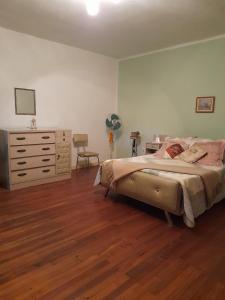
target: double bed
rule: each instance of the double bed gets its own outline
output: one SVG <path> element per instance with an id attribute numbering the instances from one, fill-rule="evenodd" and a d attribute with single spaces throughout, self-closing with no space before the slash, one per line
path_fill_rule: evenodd
<path id="1" fill-rule="evenodd" d="M 183 217 L 184 223 L 190 228 L 195 227 L 195 219 L 209 209 L 214 205 L 225 198 L 225 165 L 215 166 L 201 165 L 191 164 L 180 160 L 170 159 L 160 159 L 151 154 L 132 158 L 108 160 L 101 165 L 96 178 L 96 182 L 106 187 L 107 193 L 111 189 L 115 192 L 135 199 L 161 209 L 164 210 L 166 216 L 169 224 L 172 224 L 170 214 L 174 214 Z M 120 167 L 137 164 L 141 167 L 133 172 L 127 172 L 127 174 L 120 177 L 117 181 L 112 184 L 112 174 L 110 173 L 117 164 Z M 216 175 L 220 181 L 220 187 L 211 197 L 210 201 L 207 201 L 207 194 L 213 187 L 210 186 Z M 203 178 L 196 171 L 198 168 L 204 171 L 211 176 L 208 182 L 204 182 Z M 189 169 L 188 174 L 184 171 L 178 173 L 179 168 Z M 150 168 L 151 164 L 155 167 Z M 192 166 L 194 171 L 192 175 Z"/>

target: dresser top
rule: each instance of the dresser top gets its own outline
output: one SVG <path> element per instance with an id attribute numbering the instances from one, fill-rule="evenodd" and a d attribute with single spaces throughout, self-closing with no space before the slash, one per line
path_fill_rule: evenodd
<path id="1" fill-rule="evenodd" d="M 39 127 L 36 129 L 32 129 L 28 127 L 22 127 L 18 128 L 4 128 L 0 129 L 1 130 L 5 131 L 9 133 L 31 133 L 38 132 L 36 133 L 47 132 L 54 132 L 60 130 L 68 130 L 70 129 L 60 128 L 53 127 L 49 128 L 43 127 Z"/>

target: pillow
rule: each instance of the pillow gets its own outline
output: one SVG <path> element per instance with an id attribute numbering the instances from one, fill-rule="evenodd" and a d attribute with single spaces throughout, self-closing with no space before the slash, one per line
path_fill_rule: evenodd
<path id="1" fill-rule="evenodd" d="M 221 140 L 221 141 L 200 142 L 195 143 L 194 145 L 201 147 L 206 153 L 207 151 L 207 155 L 206 155 L 198 161 L 198 163 L 204 165 L 221 166 L 223 165 L 223 161 L 225 145 L 225 142 Z"/>
<path id="2" fill-rule="evenodd" d="M 192 138 L 192 145 L 196 143 L 200 143 L 213 142 L 225 142 L 225 140 L 223 139 L 216 140 L 212 139 L 209 139 L 196 137 L 194 138 Z"/>
<path id="3" fill-rule="evenodd" d="M 225 140 L 224 139 L 216 140 L 208 139 L 198 138 L 194 138 L 192 142 L 192 145 L 197 142 L 200 143 L 198 142 L 202 143 L 205 142 L 203 143 L 208 142 L 221 142 L 225 143 Z M 222 155 L 223 155 L 223 163 L 225 163 L 225 149 Z M 223 149 L 222 150 L 223 152 Z"/>
<path id="4" fill-rule="evenodd" d="M 181 144 L 177 143 L 175 144 L 173 144 L 166 148 L 165 154 L 164 154 L 163 158 L 172 158 L 172 159 L 179 155 L 180 154 L 185 151 L 183 147 L 182 148 Z"/>
<path id="5" fill-rule="evenodd" d="M 167 142 L 163 143 L 162 147 L 153 155 L 157 158 L 172 158 L 170 157 L 164 157 L 164 156 L 166 153 L 166 149 L 170 146 L 176 144 L 180 144 L 184 150 L 187 150 L 188 149 L 188 145 L 181 140 L 174 140 L 170 139 L 169 142 Z"/>
<path id="6" fill-rule="evenodd" d="M 188 163 L 194 163 L 198 161 L 198 160 L 202 158 L 206 155 L 207 155 L 207 152 L 201 148 L 201 147 L 197 145 L 194 145 L 179 155 L 174 158 L 177 159 L 178 159 Z"/>
<path id="7" fill-rule="evenodd" d="M 172 140 L 173 142 L 177 141 L 177 142 L 181 143 L 181 142 L 186 144 L 188 145 L 192 145 L 195 138 L 193 137 L 183 137 L 185 138 L 181 137 L 177 137 L 171 138 L 173 137 L 168 137 L 164 140 L 167 142 L 170 142 Z"/>
<path id="8" fill-rule="evenodd" d="M 162 146 L 159 150 L 154 153 L 154 156 L 158 158 L 163 158 L 163 156 L 168 145 L 168 143 L 166 142 L 162 144 Z"/>

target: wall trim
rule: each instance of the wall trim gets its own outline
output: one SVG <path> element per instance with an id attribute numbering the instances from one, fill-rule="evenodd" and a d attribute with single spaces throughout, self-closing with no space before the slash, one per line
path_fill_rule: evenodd
<path id="1" fill-rule="evenodd" d="M 187 47 L 193 45 L 204 43 L 215 40 L 220 39 L 221 39 L 225 38 L 225 34 L 220 35 L 214 36 L 209 38 L 196 41 L 184 43 L 183 44 L 179 44 L 169 47 L 159 49 L 147 52 L 142 53 L 135 55 L 133 55 L 119 59 L 118 58 L 118 62 L 127 61 L 125 60 L 133 59 L 141 57 L 148 55 L 154 54 L 166 51 L 168 51 L 180 48 Z"/>

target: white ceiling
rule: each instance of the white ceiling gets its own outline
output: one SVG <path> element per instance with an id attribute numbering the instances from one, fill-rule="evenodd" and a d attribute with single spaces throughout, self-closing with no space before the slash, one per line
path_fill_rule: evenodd
<path id="1" fill-rule="evenodd" d="M 114 4 L 109 0 L 102 0 L 100 14 L 94 17 L 88 16 L 86 13 L 84 0 L 0 0 L 0 26 L 26 33 L 43 38 L 63 43 L 117 58 L 121 58 L 185 43 L 207 38 L 218 35 L 225 34 L 225 0 L 120 0 L 120 4 Z"/>

